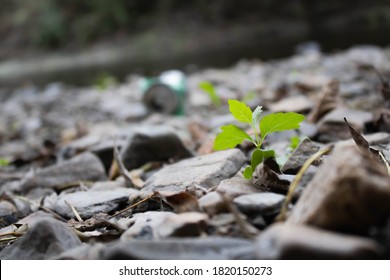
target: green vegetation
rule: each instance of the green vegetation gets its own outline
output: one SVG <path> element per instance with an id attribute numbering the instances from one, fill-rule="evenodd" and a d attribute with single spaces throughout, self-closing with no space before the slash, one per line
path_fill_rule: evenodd
<path id="1" fill-rule="evenodd" d="M 267 135 L 271 133 L 300 128 L 300 123 L 306 118 L 300 114 L 292 112 L 284 113 L 272 113 L 260 119 L 263 107 L 259 106 L 253 111 L 244 103 L 236 100 L 229 100 L 229 110 L 237 121 L 251 125 L 254 137 L 251 136 L 240 128 L 232 124 L 223 126 L 221 128 L 222 132 L 218 134 L 214 142 L 214 150 L 222 150 L 236 147 L 239 144 L 246 140 L 252 142 L 256 148 L 252 155 L 250 166 L 247 166 L 244 172 L 244 177 L 250 180 L 255 169 L 264 159 L 271 157 L 275 157 L 275 152 L 272 150 L 262 150 L 262 145 Z"/>
<path id="2" fill-rule="evenodd" d="M 9 165 L 10 164 L 9 160 L 8 160 L 5 158 L 0 157 L 0 167 L 5 167 Z"/>
<path id="3" fill-rule="evenodd" d="M 206 92 L 211 100 L 215 108 L 219 108 L 221 106 L 221 102 L 220 98 L 216 92 L 215 88 L 212 83 L 208 82 L 202 82 L 199 84 L 199 88 Z"/>

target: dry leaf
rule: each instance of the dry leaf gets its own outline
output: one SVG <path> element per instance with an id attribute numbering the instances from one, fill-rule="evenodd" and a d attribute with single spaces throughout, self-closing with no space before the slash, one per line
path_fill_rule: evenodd
<path id="1" fill-rule="evenodd" d="M 171 207 L 178 213 L 188 212 L 195 211 L 199 211 L 199 207 L 198 200 L 195 196 L 192 195 L 187 192 L 183 192 L 168 194 L 165 193 L 163 194 L 156 192 L 156 195 L 160 197 L 167 205 Z"/>
<path id="2" fill-rule="evenodd" d="M 320 94 L 320 96 L 315 105 L 307 117 L 307 121 L 315 123 L 328 112 L 343 104 L 339 96 L 339 81 L 335 80 L 331 80 L 327 85 L 325 85 Z"/>

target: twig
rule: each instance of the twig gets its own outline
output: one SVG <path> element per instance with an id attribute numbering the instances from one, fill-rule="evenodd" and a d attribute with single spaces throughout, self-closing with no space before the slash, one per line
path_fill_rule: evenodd
<path id="1" fill-rule="evenodd" d="M 136 203 L 131 205 L 124 209 L 118 212 L 111 216 L 112 217 L 118 216 L 119 215 L 135 207 L 144 202 L 145 202 L 150 199 L 157 196 L 157 193 L 154 193 L 149 196 L 141 200 Z"/>
<path id="2" fill-rule="evenodd" d="M 286 217 L 288 206 L 292 200 L 293 196 L 294 193 L 303 175 L 314 161 L 318 159 L 321 156 L 325 154 L 330 152 L 333 148 L 333 145 L 330 145 L 312 155 L 303 165 L 295 177 L 291 184 L 287 194 L 286 198 L 279 214 L 276 219 L 278 221 L 283 221 L 287 218 Z"/>
<path id="3" fill-rule="evenodd" d="M 390 177 L 390 167 L 388 162 L 381 151 L 378 151 L 379 154 L 382 160 L 385 164 L 389 175 Z"/>
<path id="4" fill-rule="evenodd" d="M 120 157 L 118 147 L 115 142 L 114 147 L 114 161 L 113 165 L 115 168 L 115 165 L 119 168 L 119 172 L 124 178 L 129 187 L 133 187 L 134 185 L 133 181 L 129 172 L 124 165 L 124 164 Z M 111 177 L 113 176 L 109 176 Z M 114 178 L 110 178 L 112 179 Z"/>
<path id="5" fill-rule="evenodd" d="M 258 234 L 258 230 L 255 228 L 244 219 L 242 218 L 241 213 L 233 203 L 222 193 L 218 192 L 218 193 L 229 210 L 233 215 L 236 221 L 238 226 L 243 234 L 247 237 L 252 239 L 253 238 Z"/>
<path id="6" fill-rule="evenodd" d="M 76 218 L 79 222 L 83 222 L 83 219 L 82 219 L 77 211 L 74 206 L 69 203 L 69 202 L 65 200 L 65 203 L 69 206 Z"/>

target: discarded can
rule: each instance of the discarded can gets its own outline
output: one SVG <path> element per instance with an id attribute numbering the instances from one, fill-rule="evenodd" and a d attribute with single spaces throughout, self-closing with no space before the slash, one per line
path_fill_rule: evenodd
<path id="1" fill-rule="evenodd" d="M 183 115 L 186 95 L 187 91 L 186 82 L 186 78 L 183 72 L 176 70 L 171 70 L 162 73 L 160 76 L 151 78 L 143 78 L 140 83 L 140 88 L 143 93 L 143 102 L 148 109 L 152 111 L 167 114 Z"/>

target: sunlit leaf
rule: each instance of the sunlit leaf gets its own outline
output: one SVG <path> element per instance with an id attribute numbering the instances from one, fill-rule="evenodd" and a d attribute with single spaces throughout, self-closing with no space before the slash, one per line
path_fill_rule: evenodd
<path id="1" fill-rule="evenodd" d="M 237 120 L 244 123 L 252 124 L 252 112 L 250 108 L 244 103 L 236 100 L 228 100 L 229 105 L 229 109 L 232 114 L 236 120 Z"/>
<path id="2" fill-rule="evenodd" d="M 260 122 L 260 126 L 261 138 L 264 139 L 266 135 L 270 133 L 283 131 L 292 129 L 296 129 L 300 127 L 300 123 L 306 118 L 302 115 L 294 112 L 289 112 L 287 113 L 275 113 L 265 116 Z"/>
<path id="3" fill-rule="evenodd" d="M 239 144 L 246 140 L 252 141 L 252 138 L 245 132 L 236 126 L 234 125 L 226 125 L 221 127 L 222 132 L 218 134 L 214 142 L 214 149 L 217 150 L 222 150 L 226 149 L 233 148 Z"/>
<path id="4" fill-rule="evenodd" d="M 254 171 L 251 166 L 247 166 L 246 169 L 245 169 L 243 174 L 245 179 L 251 179 Z"/>

